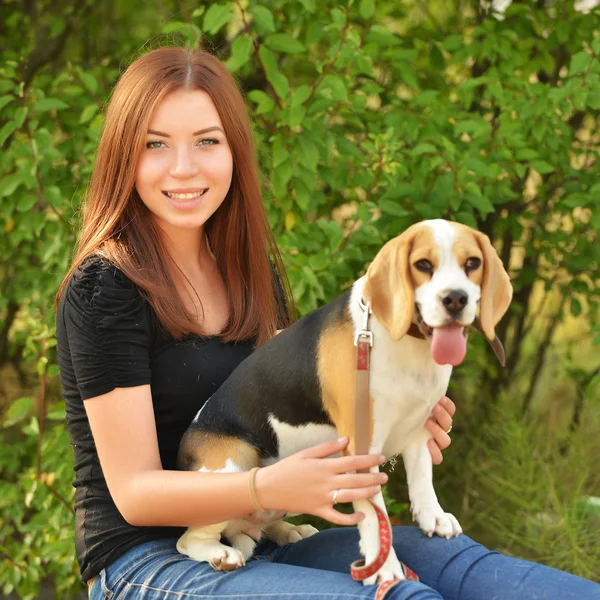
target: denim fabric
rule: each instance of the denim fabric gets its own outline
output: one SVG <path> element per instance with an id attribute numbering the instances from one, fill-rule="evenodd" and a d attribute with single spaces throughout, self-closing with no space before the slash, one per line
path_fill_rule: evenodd
<path id="1" fill-rule="evenodd" d="M 246 567 L 230 573 L 214 572 L 207 563 L 199 563 L 177 553 L 174 539 L 148 542 L 129 551 L 99 574 L 91 589 L 90 600 L 179 600 L 211 598 L 227 599 L 344 600 L 374 598 L 376 587 L 354 582 L 349 575 L 349 563 L 359 558 L 357 530 L 353 528 L 328 530 L 294 544 L 278 547 L 270 543 L 262 543 Z M 391 590 L 385 598 L 391 600 L 571 600 L 600 600 L 600 585 L 552 568 L 492 552 L 463 535 L 450 541 L 436 537 L 429 539 L 416 527 L 395 527 L 394 544 L 398 557 L 420 576 L 421 582 L 403 582 Z"/>

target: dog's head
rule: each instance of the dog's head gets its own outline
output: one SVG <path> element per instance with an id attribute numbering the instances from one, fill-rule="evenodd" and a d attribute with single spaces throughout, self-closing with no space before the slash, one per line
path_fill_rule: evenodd
<path id="1" fill-rule="evenodd" d="M 393 341 L 398 341 L 407 333 L 412 323 L 418 324 L 425 337 L 431 337 L 433 357 L 437 362 L 455 364 L 462 362 L 466 349 L 466 328 L 476 320 L 478 303 L 481 329 L 490 342 L 496 341 L 495 327 L 507 310 L 512 297 L 512 288 L 509 277 L 489 239 L 486 235 L 463 225 L 440 220 L 417 223 L 386 244 L 377 255 L 367 270 L 363 295 L 375 316 L 389 332 Z"/>

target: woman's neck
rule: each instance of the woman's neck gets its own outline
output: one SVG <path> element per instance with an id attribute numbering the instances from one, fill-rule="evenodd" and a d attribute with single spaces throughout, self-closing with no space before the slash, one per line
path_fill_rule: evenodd
<path id="1" fill-rule="evenodd" d="M 200 271 L 204 270 L 207 265 L 212 263 L 213 259 L 205 235 L 204 228 L 196 229 L 169 231 L 164 227 L 160 228 L 165 238 L 168 252 L 175 263 L 187 277 L 192 277 Z"/>

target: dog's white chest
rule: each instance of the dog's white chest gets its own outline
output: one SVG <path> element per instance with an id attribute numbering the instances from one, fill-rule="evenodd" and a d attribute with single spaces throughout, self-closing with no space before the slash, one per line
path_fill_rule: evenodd
<path id="1" fill-rule="evenodd" d="M 439 366 L 431 359 L 429 345 L 424 341 L 408 337 L 392 346 L 381 342 L 379 347 L 374 347 L 371 362 L 371 394 L 373 398 L 373 431 L 372 446 L 389 456 L 401 453 L 423 429 L 424 424 L 434 406 L 446 392 L 452 369 L 449 365 Z"/>

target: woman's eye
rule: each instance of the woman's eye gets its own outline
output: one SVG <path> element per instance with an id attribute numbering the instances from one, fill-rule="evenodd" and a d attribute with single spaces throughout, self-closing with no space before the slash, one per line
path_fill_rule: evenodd
<path id="1" fill-rule="evenodd" d="M 150 149 L 156 149 L 161 148 L 164 146 L 164 142 L 160 141 L 151 141 L 147 143 L 146 147 Z"/>
<path id="2" fill-rule="evenodd" d="M 216 139 L 212 138 L 204 138 L 200 140 L 199 140 L 198 144 L 201 146 L 206 146 L 218 144 L 220 142 Z"/>

